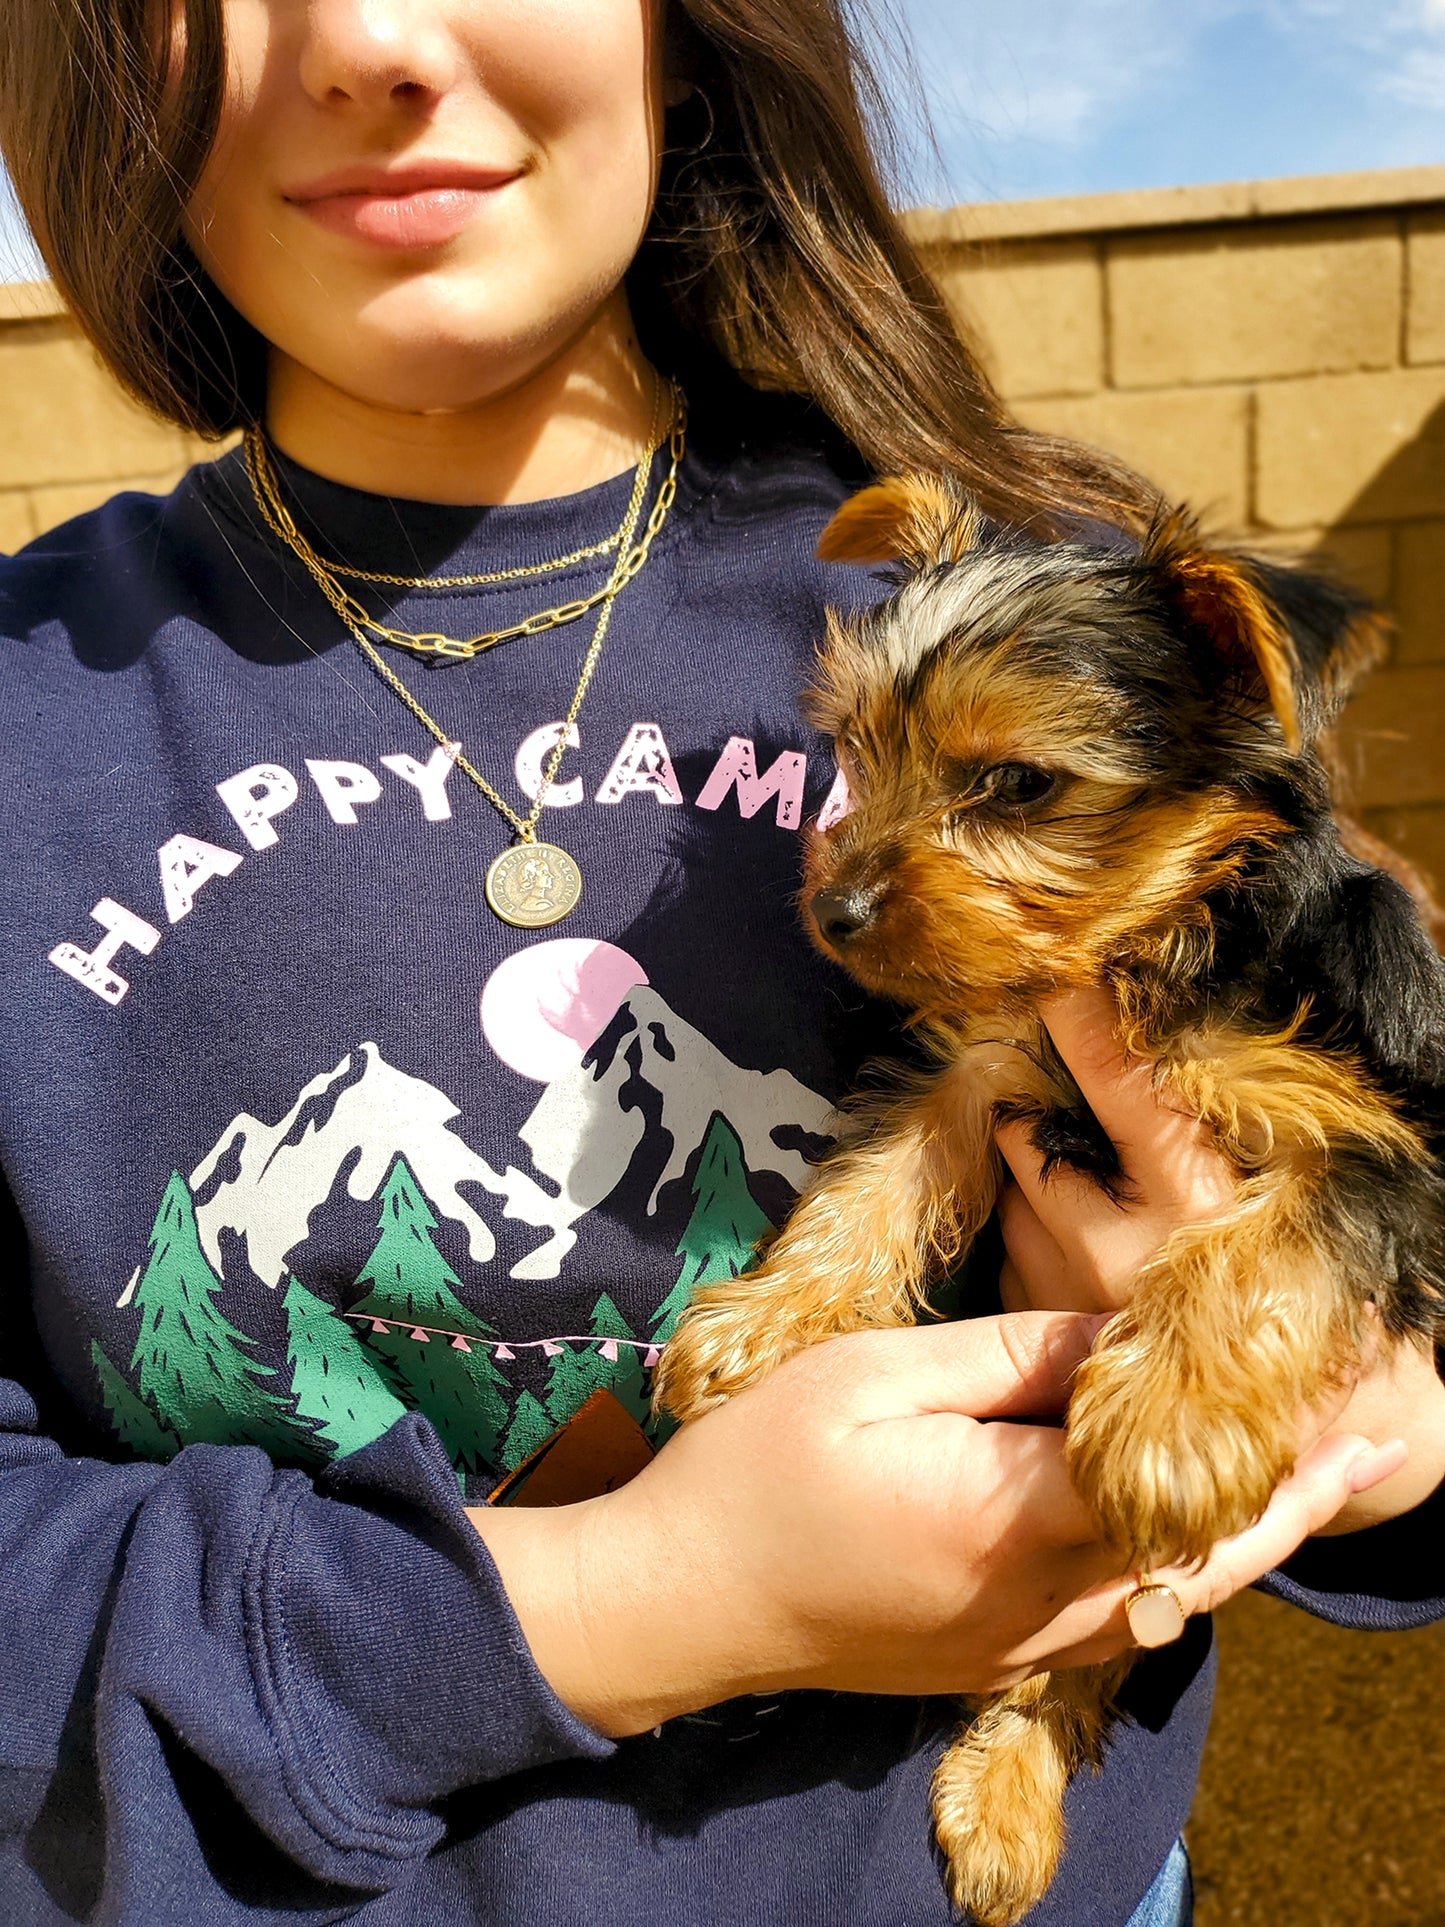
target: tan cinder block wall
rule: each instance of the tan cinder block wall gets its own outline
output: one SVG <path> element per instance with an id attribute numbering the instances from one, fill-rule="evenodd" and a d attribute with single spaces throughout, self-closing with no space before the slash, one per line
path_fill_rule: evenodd
<path id="1" fill-rule="evenodd" d="M 214 452 L 208 445 L 154 419 L 123 395 L 78 334 L 47 284 L 0 285 L 0 553 L 12 552 L 32 539 L 126 488 L 165 493 L 193 461 Z"/>
<path id="2" fill-rule="evenodd" d="M 1391 658 L 1352 706 L 1341 742 L 1354 802 L 1370 825 L 1445 884 L 1445 166 L 1314 178 L 916 212 L 908 218 L 914 238 L 1006 397 L 1026 421 L 1114 449 L 1213 522 L 1287 549 L 1318 550 L 1391 609 L 1398 626 Z"/>
<path id="3" fill-rule="evenodd" d="M 1393 657 L 1352 708 L 1343 749 L 1365 820 L 1445 884 L 1445 166 L 1339 176 L 915 212 L 911 232 L 1009 401 L 1026 420 L 1112 448 L 1213 520 L 1274 543 L 1329 551 L 1339 566 L 1392 609 L 1399 626 Z M 47 285 L 0 289 L 0 551 L 13 549 L 123 487 L 167 490 L 189 462 L 213 451 L 149 417 L 120 395 L 81 342 Z"/>

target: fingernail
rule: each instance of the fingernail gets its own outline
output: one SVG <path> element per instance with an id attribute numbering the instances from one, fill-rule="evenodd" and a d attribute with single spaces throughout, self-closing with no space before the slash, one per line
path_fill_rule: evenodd
<path id="1" fill-rule="evenodd" d="M 1112 1311 L 1106 1313 L 1085 1315 L 1082 1320 L 1082 1327 L 1092 1343 L 1104 1326 L 1108 1324 L 1115 1315 Z"/>
<path id="2" fill-rule="evenodd" d="M 1350 1463 L 1347 1472 L 1347 1483 L 1351 1491 L 1358 1494 L 1370 1489 L 1400 1469 L 1408 1459 L 1408 1447 L 1404 1440 L 1397 1437 L 1364 1451 Z"/>

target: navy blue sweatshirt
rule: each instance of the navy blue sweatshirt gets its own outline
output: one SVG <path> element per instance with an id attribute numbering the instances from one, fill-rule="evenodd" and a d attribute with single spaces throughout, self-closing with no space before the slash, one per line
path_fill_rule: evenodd
<path id="1" fill-rule="evenodd" d="M 930 1840 L 928 1778 L 955 1716 L 945 1703 L 807 1693 L 735 1702 L 616 1745 L 579 1723 L 540 1678 L 483 1546 L 462 1511 L 602 1385 L 645 1420 L 650 1366 L 694 1283 L 732 1273 L 784 1212 L 883 1018 L 804 942 L 794 908 L 801 823 L 837 801 L 830 749 L 799 716 L 824 602 L 876 596 L 877 582 L 814 562 L 816 535 L 849 486 L 806 421 L 761 409 L 696 423 L 675 509 L 642 575 L 625 593 L 542 827 L 581 864 L 585 895 L 566 923 L 529 934 L 488 912 L 481 881 L 508 828 L 362 659 L 312 585 L 262 528 L 235 455 L 196 469 L 166 501 L 126 495 L 0 564 L 5 826 L 0 1151 L 16 1250 L 4 1278 L 0 1462 L 0 1921 L 171 1927 L 362 1920 L 368 1927 L 648 1921 L 835 1927 L 941 1927 L 950 1918 Z M 1106 1770 L 1073 1788 L 1068 1857 L 1036 1927 L 1122 1924 L 1154 1876 L 1188 1810 L 1211 1697 L 1210 1629 L 1205 1621 L 1138 1667 Z M 469 573 L 538 561 L 606 536 L 622 518 L 627 477 L 563 501 L 472 512 L 374 499 L 286 467 L 297 515 L 326 553 L 394 573 Z M 585 620 L 433 672 L 405 657 L 398 666 L 451 737 L 523 809 L 569 699 L 591 625 Z M 1438 1504 L 1387 1528 L 1307 1549 L 1274 1588 L 1343 1623 L 1406 1626 L 1443 1611 Z M 605 558 L 558 575 L 482 591 L 385 592 L 401 626 L 472 633 L 600 584 Z"/>

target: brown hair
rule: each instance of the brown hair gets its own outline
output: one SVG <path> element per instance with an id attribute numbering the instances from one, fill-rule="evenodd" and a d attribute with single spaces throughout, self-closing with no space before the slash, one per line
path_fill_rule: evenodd
<path id="1" fill-rule="evenodd" d="M 887 203 L 864 113 L 880 109 L 877 86 L 847 30 L 841 0 L 672 0 L 707 120 L 697 149 L 666 154 L 654 218 L 630 282 L 651 352 L 682 371 L 702 351 L 719 357 L 754 385 L 811 396 L 874 471 L 939 470 L 950 474 L 1001 520 L 1053 532 L 1080 510 L 1138 522 L 1146 486 L 1101 455 L 1027 431 L 1008 417 Z M 181 215 L 217 128 L 223 73 L 222 0 L 179 0 L 174 11 L 139 0 L 0 0 L 0 137 L 17 195 L 57 286 L 108 366 L 135 396 L 165 417 L 212 437 L 258 418 L 264 401 L 265 344 L 210 283 L 181 237 Z"/>

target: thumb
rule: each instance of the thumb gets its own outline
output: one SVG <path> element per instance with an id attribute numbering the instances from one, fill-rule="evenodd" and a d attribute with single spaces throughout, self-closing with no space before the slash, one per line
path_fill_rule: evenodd
<path id="1" fill-rule="evenodd" d="M 854 1375 L 848 1414 L 857 1424 L 948 1412 L 978 1419 L 1061 1416 L 1068 1402 L 1075 1374 L 1107 1317 L 1057 1312 L 1027 1312 L 929 1326 L 860 1333 L 832 1343 L 848 1350 L 847 1367 Z"/>

